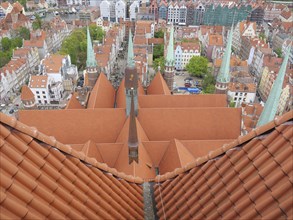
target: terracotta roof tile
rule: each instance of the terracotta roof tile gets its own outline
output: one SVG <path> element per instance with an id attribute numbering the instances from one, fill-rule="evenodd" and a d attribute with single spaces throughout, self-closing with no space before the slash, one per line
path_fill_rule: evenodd
<path id="1" fill-rule="evenodd" d="M 162 94 L 166 95 L 170 95 L 171 94 L 169 89 L 166 83 L 161 74 L 162 73 L 157 73 L 147 89 L 147 94 L 152 95 L 156 94 L 157 95 Z"/>
<path id="2" fill-rule="evenodd" d="M 232 218 L 241 218 L 248 219 L 267 216 L 272 216 L 276 218 L 292 216 L 293 209 L 288 204 L 288 198 L 292 199 L 293 188 L 289 179 L 292 178 L 292 148 L 288 136 L 292 139 L 292 131 L 287 137 L 287 135 L 292 129 L 292 111 L 283 116 L 280 123 L 272 122 L 274 124 L 264 125 L 262 131 L 259 135 L 264 136 L 264 139 L 259 139 L 257 134 L 244 136 L 239 146 L 235 141 L 234 148 L 227 152 L 219 159 L 210 160 L 201 165 L 197 164 L 191 169 L 181 175 L 175 173 L 156 177 L 156 181 L 161 182 L 155 186 L 155 196 L 157 203 L 158 213 L 159 217 L 171 218 L 178 217 L 177 213 L 181 213 L 180 217 L 193 218 L 207 217 L 231 219 Z M 217 185 L 210 184 L 207 188 L 207 184 L 201 184 L 214 177 L 217 182 L 211 181 Z M 265 141 L 273 135 L 272 141 Z M 230 208 L 234 207 L 235 210 L 230 212 Z M 191 201 L 198 201 L 198 206 L 197 204 Z M 201 175 L 196 175 L 201 170 Z M 282 129 L 282 133 L 276 130 Z M 175 178 L 168 181 L 166 181 L 169 178 Z M 280 163 L 284 164 L 285 170 Z M 164 181 L 169 183 L 164 185 Z M 189 186 L 185 188 L 186 183 Z"/>
<path id="3" fill-rule="evenodd" d="M 101 73 L 99 76 L 97 81 L 92 91 L 91 91 L 88 103 L 87 108 L 91 109 L 92 108 L 111 108 L 114 106 L 115 92 L 114 88 L 113 87 L 106 77 L 105 74 Z"/>
<path id="4" fill-rule="evenodd" d="M 139 219 L 143 218 L 143 212 L 142 193 L 141 186 L 137 186 L 108 175 L 97 168 L 92 166 L 89 167 L 77 158 L 64 154 L 54 146 L 47 145 L 47 147 L 43 146 L 44 142 L 34 138 L 33 140 L 25 138 L 28 134 L 27 133 L 31 128 L 24 126 L 19 122 L 17 122 L 22 128 L 24 133 L 16 129 L 16 124 L 12 122 L 9 117 L 1 113 L 1 140 L 4 144 L 1 148 L 1 182 L 1 219 L 5 217 L 14 218 L 26 217 L 39 218 L 50 217 L 62 218 L 66 217 L 71 218 L 99 218 L 110 219 L 114 218 Z M 23 153 L 18 150 L 20 146 L 31 147 Z M 9 132 L 3 138 L 2 131 Z M 48 153 L 45 157 L 42 151 Z M 141 181 L 135 178 L 134 181 Z"/>
<path id="5" fill-rule="evenodd" d="M 22 101 L 26 100 L 30 100 L 34 99 L 34 95 L 28 86 L 24 85 L 23 87 L 22 85 L 21 95 L 21 99 Z"/>
<path id="6" fill-rule="evenodd" d="M 203 95 L 191 96 L 187 95 L 182 96 L 166 95 L 147 95 L 139 96 L 138 102 L 139 101 L 140 108 L 173 108 L 178 107 L 183 108 L 204 107 L 226 107 L 227 105 L 227 101 L 226 95 L 223 95 L 214 94 L 210 95 Z"/>

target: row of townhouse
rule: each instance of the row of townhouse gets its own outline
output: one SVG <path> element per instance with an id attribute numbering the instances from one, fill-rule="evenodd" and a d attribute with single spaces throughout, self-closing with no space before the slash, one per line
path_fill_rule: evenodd
<path id="1" fill-rule="evenodd" d="M 199 25 L 203 24 L 206 25 L 216 25 L 231 26 L 233 22 L 236 23 L 247 19 L 254 22 L 261 24 L 265 21 L 270 21 L 279 16 L 283 11 L 288 9 L 285 5 L 260 2 L 257 3 L 252 1 L 250 2 L 244 2 L 238 3 L 234 2 L 202 1 L 190 1 L 186 2 L 182 1 L 170 1 L 162 0 L 158 2 L 157 0 L 151 0 L 149 8 L 149 13 L 153 14 L 156 19 L 163 19 L 169 22 L 174 24 Z"/>
<path id="2" fill-rule="evenodd" d="M 292 69 L 288 68 L 287 68 L 282 90 L 282 91 L 277 111 L 279 115 L 281 115 L 285 112 L 290 111 L 292 107 L 293 85 L 293 73 Z M 274 82 L 275 82 L 279 68 L 279 66 L 275 68 L 271 67 L 265 66 L 263 70 L 261 78 L 258 89 L 258 92 L 264 102 L 266 102 L 267 99 L 269 95 Z"/>
<path id="3" fill-rule="evenodd" d="M 110 26 L 106 33 L 106 35 L 102 44 L 94 44 L 94 49 L 98 66 L 100 67 L 102 72 L 104 72 L 108 79 L 112 77 L 117 59 L 118 54 L 125 36 L 125 26 L 123 25 L 113 25 L 115 26 Z"/>
<path id="4" fill-rule="evenodd" d="M 18 14 L 20 13 L 25 15 L 25 10 L 23 6 L 17 1 L 16 2 L 12 4 L 9 2 L 8 1 L 4 2 L 1 1 L 0 6 L 0 19 L 5 18 L 8 14 L 12 13 L 13 14 Z"/>
<path id="5" fill-rule="evenodd" d="M 105 20 L 115 22 L 119 22 L 120 19 L 124 20 L 126 19 L 127 11 L 127 6 L 124 0 L 113 1 L 103 0 L 100 4 L 100 9 L 101 17 Z M 137 2 L 132 4 L 134 4 L 133 8 L 134 7 L 135 9 L 135 4 L 136 6 L 137 4 Z M 134 16 L 133 14 L 132 16 Z M 138 8 L 137 9 L 138 11 Z"/>
<path id="6" fill-rule="evenodd" d="M 28 48 L 37 47 L 39 52 L 40 59 L 41 59 L 45 58 L 48 53 L 53 53 L 57 52 L 60 48 L 64 39 L 70 34 L 70 30 L 69 30 L 65 21 L 63 20 L 62 20 L 59 16 L 52 19 L 49 24 L 51 28 L 50 30 L 44 31 L 46 30 L 41 30 L 31 31 L 31 33 L 30 40 L 24 40 L 23 45 L 23 47 Z"/>
<path id="7" fill-rule="evenodd" d="M 37 48 L 29 48 L 31 49 L 23 48 L 18 49 L 14 50 L 12 58 L 10 62 L 0 69 L 0 99 L 8 101 L 14 93 L 18 93 L 22 85 L 26 84 L 30 74 L 34 73 L 40 61 L 38 52 Z"/>

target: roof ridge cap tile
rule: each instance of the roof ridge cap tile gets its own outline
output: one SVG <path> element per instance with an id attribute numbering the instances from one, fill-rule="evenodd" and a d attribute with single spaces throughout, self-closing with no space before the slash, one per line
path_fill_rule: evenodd
<path id="1" fill-rule="evenodd" d="M 34 127 L 32 127 L 28 126 L 14 118 L 9 116 L 2 113 L 0 113 L 0 122 L 14 128 L 19 131 L 25 134 L 33 137 L 38 140 L 55 148 L 69 155 L 85 162 L 88 163 L 96 168 L 97 168 L 110 173 L 129 182 L 140 184 L 144 182 L 142 178 L 138 177 L 135 177 L 131 175 L 127 175 L 121 172 L 119 172 L 115 169 L 111 168 L 105 163 L 98 162 L 96 159 L 88 157 L 82 152 L 77 151 L 73 149 L 70 145 L 64 144 L 56 140 L 56 138 L 52 136 L 48 136 L 40 132 Z M 111 173 L 111 171 L 114 171 L 114 173 Z"/>

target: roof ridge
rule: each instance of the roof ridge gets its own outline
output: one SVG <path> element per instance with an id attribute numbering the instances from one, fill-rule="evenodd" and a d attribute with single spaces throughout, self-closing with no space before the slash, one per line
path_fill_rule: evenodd
<path id="1" fill-rule="evenodd" d="M 143 179 L 139 177 L 135 177 L 131 175 L 126 175 L 125 173 L 117 171 L 115 168 L 111 168 L 105 163 L 98 162 L 95 158 L 90 158 L 86 156 L 83 152 L 80 152 L 74 149 L 69 145 L 66 145 L 58 141 L 57 141 L 55 137 L 46 135 L 39 131 L 35 128 L 27 125 L 19 121 L 15 118 L 4 114 L 0 111 L 0 123 L 2 123 L 19 131 L 40 141 L 49 145 L 59 150 L 64 153 L 65 153 L 97 168 L 110 173 L 117 177 L 121 178 L 129 182 L 140 184 L 141 184 L 145 181 Z"/>
<path id="2" fill-rule="evenodd" d="M 239 136 L 238 138 L 231 142 L 223 145 L 222 147 L 217 149 L 213 151 L 210 151 L 209 154 L 202 157 L 197 158 L 196 161 L 192 162 L 181 168 L 178 168 L 171 172 L 168 172 L 162 175 L 157 175 L 155 178 L 155 182 L 161 182 L 174 177 L 193 168 L 197 166 L 199 166 L 208 161 L 214 159 L 220 155 L 235 147 L 239 145 L 241 145 L 248 141 L 253 139 L 282 124 L 293 119 L 293 110 L 291 110 L 283 115 L 275 117 L 275 119 L 268 123 L 254 129 L 246 135 L 243 136 Z"/>

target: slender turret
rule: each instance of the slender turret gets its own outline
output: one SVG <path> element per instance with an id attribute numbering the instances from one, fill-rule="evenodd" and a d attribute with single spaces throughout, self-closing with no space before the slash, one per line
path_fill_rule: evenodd
<path id="1" fill-rule="evenodd" d="M 223 94 L 227 92 L 228 85 L 230 81 L 230 61 L 232 49 L 232 45 L 233 29 L 233 24 L 232 27 L 229 33 L 226 48 L 222 61 L 219 73 L 217 77 L 216 84 L 216 93 L 221 94 Z"/>
<path id="2" fill-rule="evenodd" d="M 260 117 L 257 124 L 257 127 L 265 124 L 273 120 L 276 114 L 280 98 L 282 91 L 283 84 L 289 57 L 291 47 L 291 43 L 287 49 L 287 50 L 283 61 L 276 79 L 274 82 L 269 95 L 266 103 L 265 104 L 264 108 Z"/>
<path id="3" fill-rule="evenodd" d="M 133 94 L 134 104 L 134 111 L 136 116 L 137 114 L 138 103 L 137 98 L 138 78 L 137 71 L 135 67 L 134 55 L 133 48 L 133 44 L 131 30 L 129 30 L 128 50 L 127 61 L 127 65 L 125 71 L 125 83 L 126 103 L 126 112 L 127 116 L 129 116 L 131 107 L 131 97 Z"/>
<path id="4" fill-rule="evenodd" d="M 175 63 L 174 54 L 174 29 L 172 24 L 170 31 L 170 36 L 168 45 L 167 50 L 167 54 L 165 63 L 165 67 L 164 78 L 168 86 L 171 91 L 173 90 L 174 77 L 174 73 L 175 67 L 174 68 Z"/>
<path id="5" fill-rule="evenodd" d="M 93 88 L 95 84 L 99 74 L 98 72 L 97 63 L 95 56 L 95 55 L 92 44 L 90 34 L 89 27 L 87 27 L 87 54 L 86 69 L 86 73 L 88 76 L 88 86 L 92 87 Z"/>

